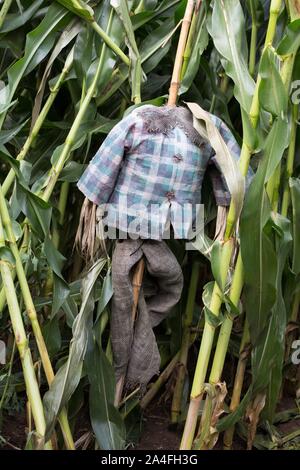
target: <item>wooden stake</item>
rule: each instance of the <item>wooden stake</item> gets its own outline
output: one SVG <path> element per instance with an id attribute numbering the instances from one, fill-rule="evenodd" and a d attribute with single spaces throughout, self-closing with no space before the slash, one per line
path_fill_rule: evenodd
<path id="1" fill-rule="evenodd" d="M 177 96 L 180 84 L 180 79 L 181 69 L 183 61 L 183 57 L 187 39 L 195 4 L 195 0 L 188 0 L 182 24 L 175 60 L 171 82 L 169 93 L 168 106 L 176 106 Z M 138 263 L 133 278 L 133 297 L 132 318 L 133 322 L 135 321 L 140 290 L 142 283 L 145 264 L 144 259 L 141 259 Z M 123 375 L 119 380 L 116 386 L 114 405 L 117 407 L 121 401 L 125 378 Z"/>
<path id="2" fill-rule="evenodd" d="M 177 49 L 173 71 L 171 81 L 169 92 L 168 106 L 176 106 L 178 92 L 180 84 L 180 78 L 182 65 L 183 61 L 183 57 L 187 40 L 189 30 L 195 5 L 195 0 L 188 0 L 183 20 Z"/>

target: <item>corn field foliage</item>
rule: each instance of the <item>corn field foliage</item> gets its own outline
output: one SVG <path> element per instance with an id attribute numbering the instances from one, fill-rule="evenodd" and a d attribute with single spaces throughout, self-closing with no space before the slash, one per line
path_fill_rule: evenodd
<path id="1" fill-rule="evenodd" d="M 182 66 L 178 103 L 193 102 L 222 118 L 233 132 L 241 147 L 241 172 L 246 175 L 249 163 L 254 175 L 245 197 L 242 212 L 237 225 L 230 210 L 224 240 L 212 242 L 217 210 L 209 181 L 204 181 L 203 198 L 205 206 L 206 236 L 211 250 L 185 251 L 183 241 L 170 240 L 169 244 L 181 263 L 186 284 L 181 301 L 166 321 L 155 330 L 161 354 L 161 374 L 142 399 L 137 392 L 125 398 L 118 409 L 114 405 L 115 386 L 109 328 L 111 285 L 110 257 L 100 258 L 88 266 L 73 246 L 83 198 L 76 187 L 76 183 L 108 132 L 127 113 L 141 102 L 162 106 L 167 100 L 181 23 L 187 2 L 183 0 L 97 0 L 86 2 L 79 0 L 3 0 L 0 4 L 0 220 L 0 327 L 1 349 L 0 384 L 0 433 L 2 445 L 8 442 L 1 429 L 5 421 L 14 419 L 14 413 L 24 413 L 24 433 L 27 448 L 74 448 L 74 441 L 79 448 L 121 449 L 139 440 L 144 409 L 159 396 L 168 398 L 165 406 L 183 439 L 182 448 L 208 449 L 218 442 L 230 449 L 237 434 L 249 448 L 299 448 L 299 426 L 291 435 L 282 433 L 276 425 L 281 422 L 297 419 L 300 393 L 299 344 L 300 203 L 299 101 L 300 97 L 300 0 L 205 0 L 196 2 Z M 198 400 L 198 410 L 191 427 L 187 425 L 193 403 Z M 79 425 L 83 415 L 88 422 L 88 432 L 80 436 Z"/>

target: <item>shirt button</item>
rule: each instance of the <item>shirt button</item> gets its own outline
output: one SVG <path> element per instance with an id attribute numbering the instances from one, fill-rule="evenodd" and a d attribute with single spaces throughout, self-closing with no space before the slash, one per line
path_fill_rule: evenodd
<path id="1" fill-rule="evenodd" d="M 175 195 L 173 191 L 170 191 L 166 193 L 166 197 L 167 197 L 169 201 L 175 198 Z"/>
<path id="2" fill-rule="evenodd" d="M 180 154 L 175 154 L 177 155 L 173 155 L 175 156 L 173 157 L 176 163 L 178 163 L 183 160 L 183 156 Z"/>

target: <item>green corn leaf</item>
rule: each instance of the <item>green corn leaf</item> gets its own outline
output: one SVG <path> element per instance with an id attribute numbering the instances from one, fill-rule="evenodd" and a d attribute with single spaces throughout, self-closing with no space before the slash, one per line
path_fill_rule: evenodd
<path id="1" fill-rule="evenodd" d="M 82 83 L 86 76 L 87 71 L 92 61 L 93 57 L 93 53 L 94 31 L 86 24 L 82 24 L 81 30 L 76 39 L 74 50 L 74 66 L 78 80 Z"/>
<path id="2" fill-rule="evenodd" d="M 10 248 L 9 248 L 5 246 L 1 246 L 0 249 L 0 261 L 8 263 L 13 269 L 15 266 L 15 259 L 12 252 L 11 252 Z"/>
<path id="3" fill-rule="evenodd" d="M 55 318 L 46 322 L 43 326 L 42 330 L 43 336 L 45 340 L 46 346 L 50 356 L 51 357 L 58 353 L 60 351 L 61 347 L 62 337 L 59 324 L 59 318 L 57 315 Z"/>
<path id="4" fill-rule="evenodd" d="M 288 98 L 287 93 L 278 69 L 278 60 L 272 48 L 268 47 L 264 52 L 261 60 L 259 72 L 261 77 L 261 81 L 259 89 L 259 100 L 262 108 L 271 113 L 275 117 L 280 116 L 278 117 L 284 118 L 287 112 Z"/>
<path id="5" fill-rule="evenodd" d="M 48 392 L 44 395 L 44 406 L 47 425 L 47 436 L 51 435 L 53 431 L 57 417 L 61 410 L 67 403 L 77 387 L 81 377 L 83 362 L 87 346 L 89 326 L 94 306 L 95 301 L 93 293 L 94 291 L 94 286 L 99 275 L 107 260 L 99 259 L 88 272 L 83 280 L 82 287 L 82 301 L 80 310 L 73 324 L 72 330 L 73 334 L 72 340 L 70 346 L 68 358 L 65 364 L 57 372 Z"/>
<path id="6" fill-rule="evenodd" d="M 300 274 L 300 178 L 290 178 L 289 183 L 291 193 L 291 197 L 293 214 L 293 250 L 292 267 L 292 271 L 296 274 Z"/>
<path id="7" fill-rule="evenodd" d="M 277 53 L 282 56 L 291 54 L 296 53 L 300 46 L 300 18 L 288 24 L 285 35 L 281 40 L 277 48 Z"/>
<path id="8" fill-rule="evenodd" d="M 276 280 L 276 300 L 272 309 L 270 321 L 266 328 L 259 338 L 259 342 L 252 352 L 253 395 L 267 389 L 266 404 L 261 417 L 268 419 L 271 422 L 273 422 L 282 382 L 282 373 L 284 361 L 285 343 L 285 335 L 287 323 L 286 312 L 282 291 L 283 277 L 283 273 L 292 242 L 291 229 L 289 220 L 278 214 L 272 216 L 272 223 L 275 230 L 275 247 L 277 256 L 278 266 Z"/>
<path id="9" fill-rule="evenodd" d="M 139 48 L 144 72 L 148 74 L 152 71 L 168 52 L 171 44 L 170 31 L 174 26 L 174 19 L 172 18 L 166 20 L 157 28 L 143 40 Z M 102 94 L 97 99 L 97 105 L 99 106 L 106 102 L 114 93 L 120 89 L 120 87 L 128 78 L 129 73 L 128 68 L 125 64 L 121 64 L 114 76 L 109 81 L 105 87 Z"/>
<path id="10" fill-rule="evenodd" d="M 276 278 L 278 267 L 278 261 L 273 242 L 273 234 L 268 224 L 271 210 L 265 188 L 268 171 L 274 164 L 274 160 L 278 163 L 287 145 L 288 129 L 288 123 L 279 119 L 274 122 L 265 144 L 263 158 L 247 192 L 241 218 L 240 230 L 242 259 L 244 264 L 245 280 L 245 307 L 251 335 L 251 342 L 255 345 L 270 316 L 272 307 L 276 300 Z"/>
<path id="11" fill-rule="evenodd" d="M 13 128 L 8 130 L 4 130 L 0 131 L 0 145 L 3 145 L 10 141 L 21 131 L 23 127 L 27 124 L 28 120 L 26 120 L 17 126 Z"/>
<path id="12" fill-rule="evenodd" d="M 102 286 L 100 297 L 98 302 L 97 311 L 97 316 L 95 322 L 96 324 L 99 319 L 102 313 L 108 304 L 112 297 L 113 293 L 112 280 L 111 273 L 111 269 L 109 268 L 104 279 Z"/>
<path id="13" fill-rule="evenodd" d="M 218 240 L 217 240 L 213 242 L 211 250 L 211 267 L 214 278 L 218 285 L 221 291 L 224 292 L 225 287 L 222 282 L 221 275 L 221 263 L 222 243 Z"/>
<path id="14" fill-rule="evenodd" d="M 194 117 L 194 126 L 199 133 L 204 135 L 215 152 L 217 161 L 219 166 L 226 181 L 232 200 L 235 210 L 235 220 L 237 220 L 241 212 L 245 190 L 245 182 L 239 168 L 237 160 L 233 157 L 220 132 L 218 128 L 214 123 L 210 114 L 204 110 L 196 103 L 186 103 Z M 203 121 L 204 123 L 204 129 L 203 126 Z"/>
<path id="15" fill-rule="evenodd" d="M 81 0 L 57 0 L 58 2 L 66 8 L 80 17 L 88 21 L 94 21 L 94 12 L 92 8 L 85 2 Z"/>
<path id="16" fill-rule="evenodd" d="M 14 95 L 22 77 L 28 74 L 42 61 L 52 48 L 56 37 L 57 32 L 61 27 L 65 26 L 70 19 L 66 10 L 56 4 L 52 4 L 49 8 L 46 15 L 38 26 L 32 31 L 28 33 L 23 57 L 11 66 L 8 71 L 8 83 L 0 92 L 0 128 L 3 123 L 8 106 L 10 106 Z"/>
<path id="17" fill-rule="evenodd" d="M 247 64 L 248 56 L 247 44 L 245 32 L 245 21 L 242 7 L 241 6 L 239 0 L 221 0 L 214 2 L 213 10 L 211 20 L 208 24 L 208 30 L 214 42 L 216 48 L 222 57 L 222 63 L 226 72 L 233 80 L 235 84 L 234 93 L 241 106 L 245 111 L 249 112 L 254 90 L 254 82 L 249 73 Z"/>
<path id="18" fill-rule="evenodd" d="M 89 403 L 91 422 L 99 447 L 104 450 L 119 450 L 124 448 L 125 442 L 125 427 L 120 412 L 114 406 L 115 384 L 114 371 L 105 354 L 95 341 L 92 351 L 87 351 L 85 362 L 85 366 L 87 371 L 90 384 Z"/>
<path id="19" fill-rule="evenodd" d="M 42 200 L 41 198 L 34 194 L 22 184 L 17 180 L 17 187 L 16 196 L 19 206 L 24 214 L 27 216 L 31 224 L 33 230 L 38 236 L 42 240 L 49 234 L 51 218 L 52 208 L 50 204 Z"/>
<path id="20" fill-rule="evenodd" d="M 81 29 L 81 25 L 77 22 L 73 22 L 65 28 L 55 46 L 47 63 L 43 76 L 41 80 L 37 94 L 35 98 L 34 106 L 32 112 L 32 119 L 31 128 L 33 127 L 36 120 L 40 112 L 45 89 L 48 77 L 49 77 L 54 62 L 57 58 L 63 49 L 67 47 L 72 40 L 78 35 Z M 70 65 L 72 64 L 73 58 L 72 49 L 67 59 Z"/>
<path id="21" fill-rule="evenodd" d="M 66 259 L 56 248 L 50 238 L 47 236 L 44 241 L 44 245 L 43 246 L 45 255 L 50 268 L 53 272 L 54 276 L 54 284 L 53 299 L 51 315 L 51 320 L 62 305 L 66 300 L 69 294 L 70 290 L 68 285 L 63 276 L 61 271 Z"/>
<path id="22" fill-rule="evenodd" d="M 204 306 L 204 313 L 206 321 L 214 328 L 216 328 L 220 325 L 221 325 L 224 319 L 223 315 L 220 313 L 218 316 L 213 313 L 209 308 L 211 303 L 212 294 L 214 287 L 214 281 L 210 281 L 205 286 L 204 285 L 202 298 Z"/>
<path id="23" fill-rule="evenodd" d="M 173 17 L 176 10 L 181 1 L 182 0 L 163 0 L 159 2 L 154 10 L 150 9 L 146 11 L 136 13 L 132 17 L 132 22 L 135 29 L 139 28 L 152 20 L 159 18 L 167 18 L 171 16 Z"/>
<path id="24" fill-rule="evenodd" d="M 126 33 L 126 41 L 129 51 L 129 56 L 131 61 L 130 68 L 131 83 L 132 89 L 132 94 L 131 98 L 134 103 L 137 98 L 139 102 L 140 100 L 142 76 L 141 59 L 139 51 L 137 46 L 132 23 L 130 17 L 128 6 L 126 0 L 111 0 L 111 4 L 117 13 L 122 23 L 124 29 Z"/>
<path id="25" fill-rule="evenodd" d="M 12 13 L 7 15 L 3 24 L 1 27 L 1 34 L 7 33 L 15 30 L 21 27 L 27 23 L 38 10 L 44 1 L 45 0 L 34 0 L 29 7 L 20 14 L 20 12 Z"/>

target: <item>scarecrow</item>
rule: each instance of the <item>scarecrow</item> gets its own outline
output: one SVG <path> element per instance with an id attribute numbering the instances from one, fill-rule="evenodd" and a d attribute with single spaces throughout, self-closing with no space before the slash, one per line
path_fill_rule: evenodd
<path id="1" fill-rule="evenodd" d="M 153 376 L 159 373 L 160 357 L 153 330 L 167 315 L 180 298 L 183 285 L 183 275 L 178 261 L 164 240 L 170 236 L 188 240 L 195 236 L 195 222 L 197 218 L 197 208 L 201 201 L 201 190 L 204 176 L 210 173 L 216 202 L 219 207 L 227 207 L 230 202 L 230 194 L 212 146 L 194 127 L 192 113 L 185 107 L 177 107 L 142 105 L 121 120 L 110 132 L 78 182 L 78 187 L 86 197 L 83 209 L 86 219 L 94 218 L 96 214 L 113 238 L 117 238 L 112 258 L 112 272 L 113 296 L 111 306 L 111 334 L 114 364 L 117 383 L 125 379 L 125 388 L 139 385 L 142 391 Z M 131 314 L 134 301 L 132 279 L 135 266 L 143 258 L 145 262 L 145 274 L 138 298 L 138 314 L 134 323 Z M 218 117 L 209 115 L 235 160 L 239 157 L 240 149 L 230 130 Z M 189 208 L 187 218 L 184 210 L 185 206 Z"/>

